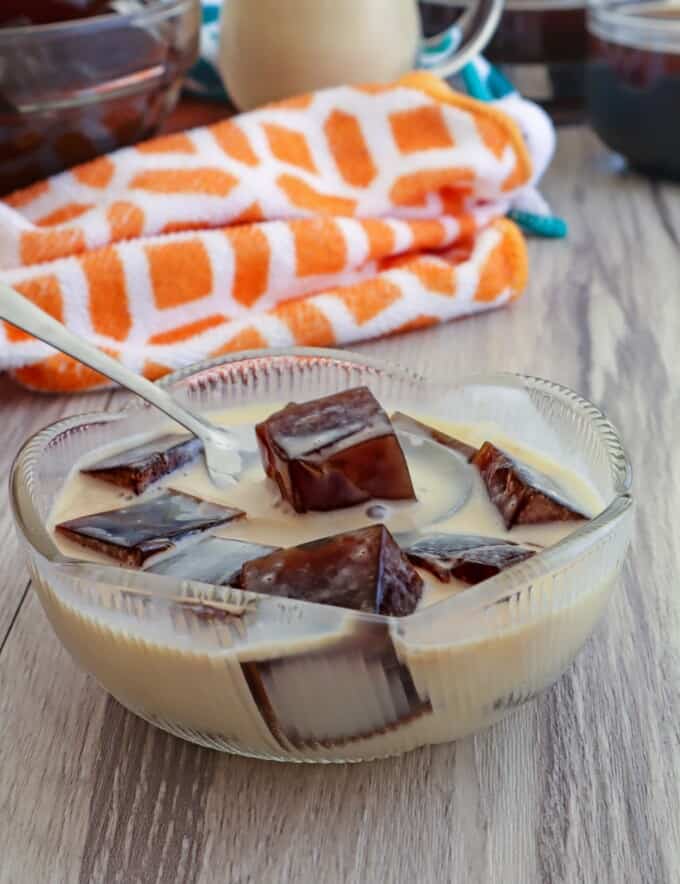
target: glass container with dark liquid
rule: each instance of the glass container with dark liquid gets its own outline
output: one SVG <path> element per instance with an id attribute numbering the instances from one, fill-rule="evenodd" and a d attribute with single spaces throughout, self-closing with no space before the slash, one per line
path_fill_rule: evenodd
<path id="1" fill-rule="evenodd" d="M 0 7 L 0 194 L 5 194 L 55 172 L 152 135 L 177 100 L 182 77 L 197 55 L 200 12 L 200 0 L 2 0 Z"/>
<path id="2" fill-rule="evenodd" d="M 680 3 L 616 3 L 593 7 L 589 13 L 588 28 L 590 35 L 591 57 L 587 80 L 588 108 L 593 128 L 609 147 L 626 158 L 631 166 L 648 175 L 680 180 Z"/>
<path id="3" fill-rule="evenodd" d="M 526 97 L 538 102 L 559 122 L 576 122 L 583 118 L 585 106 L 585 66 L 587 59 L 586 3 L 580 0 L 507 0 L 498 29 L 485 51 L 485 57 L 501 67 L 518 90 Z M 454 22 L 450 7 L 464 7 L 464 0 L 437 0 L 423 4 L 426 33 L 434 32 Z"/>
<path id="4" fill-rule="evenodd" d="M 0 9 L 0 26 L 7 27 L 59 23 L 79 19 L 115 12 L 115 7 L 111 0 L 4 0 Z"/>

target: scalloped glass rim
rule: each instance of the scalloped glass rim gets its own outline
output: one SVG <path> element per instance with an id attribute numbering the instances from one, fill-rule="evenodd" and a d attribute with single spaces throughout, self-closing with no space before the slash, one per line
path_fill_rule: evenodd
<path id="1" fill-rule="evenodd" d="M 265 360 L 275 363 L 280 360 L 297 361 L 302 359 L 359 366 L 444 390 L 463 387 L 499 385 L 517 389 L 537 389 L 564 402 L 583 417 L 597 430 L 607 454 L 615 496 L 597 517 L 579 527 L 560 543 L 474 587 L 422 609 L 395 622 L 412 624 L 442 613 L 479 611 L 503 601 L 540 579 L 557 571 L 606 540 L 632 506 L 631 488 L 632 469 L 617 430 L 597 407 L 570 389 L 554 382 L 527 375 L 504 373 L 471 376 L 451 384 L 430 379 L 416 372 L 361 354 L 322 348 L 287 348 L 270 350 L 250 350 L 197 363 L 167 376 L 158 382 L 161 386 L 170 387 L 223 366 Z M 93 569 L 105 572 L 107 584 L 119 585 L 122 592 L 130 586 L 114 577 L 131 573 L 114 567 L 75 562 L 61 556 L 32 502 L 30 491 L 41 455 L 52 442 L 65 432 L 86 424 L 112 422 L 129 415 L 130 410 L 150 408 L 145 403 L 134 400 L 118 412 L 93 412 L 75 415 L 52 424 L 30 437 L 17 454 L 10 475 L 10 500 L 16 524 L 24 540 L 38 556 L 49 561 L 52 567 L 63 567 L 70 573 L 93 573 Z M 181 582 L 141 571 L 149 595 L 160 600 L 168 600 L 168 588 L 181 591 Z M 393 618 L 353 611 L 358 618 L 389 623 Z M 305 602 L 290 600 L 311 607 L 322 607 Z"/>

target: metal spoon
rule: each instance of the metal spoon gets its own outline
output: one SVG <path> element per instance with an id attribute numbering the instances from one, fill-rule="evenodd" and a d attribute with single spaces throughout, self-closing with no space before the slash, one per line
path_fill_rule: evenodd
<path id="1" fill-rule="evenodd" d="M 21 329 L 121 385 L 156 407 L 188 430 L 203 442 L 206 462 L 210 478 L 216 486 L 223 487 L 233 483 L 235 474 L 240 470 L 241 462 L 238 439 L 229 432 L 213 425 L 178 402 L 165 390 L 125 367 L 119 362 L 83 340 L 6 284 L 0 283 L 0 318 Z"/>

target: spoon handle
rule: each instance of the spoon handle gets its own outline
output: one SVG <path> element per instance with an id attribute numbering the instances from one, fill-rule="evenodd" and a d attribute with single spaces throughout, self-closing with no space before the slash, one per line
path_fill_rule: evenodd
<path id="1" fill-rule="evenodd" d="M 127 368 L 118 361 L 82 339 L 6 284 L 0 283 L 0 318 L 21 329 L 123 386 L 155 406 L 202 440 L 213 435 L 213 428 L 186 410 L 165 390 Z"/>

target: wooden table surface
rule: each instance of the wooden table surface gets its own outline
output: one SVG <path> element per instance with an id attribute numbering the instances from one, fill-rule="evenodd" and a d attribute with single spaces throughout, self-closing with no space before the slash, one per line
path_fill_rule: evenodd
<path id="1" fill-rule="evenodd" d="M 126 712 L 75 666 L 56 639 L 29 585 L 2 490 L 0 500 L 0 865 L 1 884 L 120 882 L 230 882 L 311 882 L 451 882 L 663 884 L 680 881 L 680 592 L 678 587 L 680 488 L 680 189 L 614 173 L 597 141 L 583 129 L 562 130 L 559 151 L 544 190 L 572 227 L 568 242 L 532 242 L 532 278 L 527 296 L 510 309 L 360 348 L 406 365 L 433 364 L 445 376 L 497 369 L 524 371 L 564 382 L 601 405 L 621 430 L 634 462 L 637 503 L 635 539 L 622 584 L 602 627 L 558 685 L 487 732 L 451 745 L 422 749 L 397 759 L 352 766 L 302 766 L 261 762 L 203 750 L 162 733 Z M 0 378 L 0 476 L 28 434 L 63 415 L 122 401 L 108 393 L 78 398 L 37 397 Z"/>

